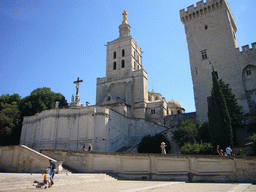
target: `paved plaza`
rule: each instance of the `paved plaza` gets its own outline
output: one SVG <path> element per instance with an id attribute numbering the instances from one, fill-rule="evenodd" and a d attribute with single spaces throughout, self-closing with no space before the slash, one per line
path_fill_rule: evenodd
<path id="1" fill-rule="evenodd" d="M 43 178 L 41 174 L 20 174 L 0 173 L 0 191 L 9 192 L 33 192 L 44 191 L 46 190 L 50 192 L 68 192 L 72 191 L 79 192 L 85 191 L 94 192 L 150 192 L 198 192 L 249 192 L 256 191 L 256 185 L 249 183 L 188 183 L 181 181 L 140 181 L 122 180 L 118 180 L 109 176 L 105 174 L 57 174 L 55 180 L 55 184 L 51 188 L 43 189 L 36 183 L 34 181 L 42 182 Z"/>

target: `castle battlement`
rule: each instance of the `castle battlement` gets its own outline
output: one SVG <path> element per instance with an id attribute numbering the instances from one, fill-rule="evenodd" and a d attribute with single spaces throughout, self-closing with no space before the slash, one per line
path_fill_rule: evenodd
<path id="1" fill-rule="evenodd" d="M 252 48 L 249 47 L 249 45 L 246 45 L 242 46 L 242 49 L 241 52 L 239 48 L 236 49 L 240 52 L 243 53 L 249 52 L 248 53 L 252 51 L 255 51 L 256 49 L 256 42 L 252 43 L 251 46 Z"/>
<path id="2" fill-rule="evenodd" d="M 187 11 L 184 9 L 180 10 L 180 18 L 183 24 L 189 23 L 189 22 L 194 20 L 195 19 L 200 18 L 213 12 L 217 11 L 223 7 L 228 10 L 229 14 L 231 18 L 234 30 L 236 31 L 236 27 L 235 22 L 228 5 L 226 1 L 227 0 L 206 0 L 205 4 L 203 0 L 196 3 L 196 7 L 194 7 L 194 5 L 187 7 Z"/>

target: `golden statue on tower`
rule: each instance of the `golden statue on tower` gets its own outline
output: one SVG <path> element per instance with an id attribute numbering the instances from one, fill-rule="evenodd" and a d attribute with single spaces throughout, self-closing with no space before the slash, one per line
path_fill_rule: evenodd
<path id="1" fill-rule="evenodd" d="M 123 18 L 122 24 L 127 24 L 127 13 L 125 9 L 123 13 L 122 12 Z"/>

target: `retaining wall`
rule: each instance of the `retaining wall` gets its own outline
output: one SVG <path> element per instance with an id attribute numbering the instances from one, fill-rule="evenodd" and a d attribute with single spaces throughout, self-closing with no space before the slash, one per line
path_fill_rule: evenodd
<path id="1" fill-rule="evenodd" d="M 19 146 L 6 146 L 0 147 L 0 172 L 5 172 L 26 173 L 42 173 L 50 166 L 49 161 L 50 159 L 54 161 L 55 162 L 57 167 L 57 171 L 60 172 L 62 171 L 62 162 L 58 162 L 55 160 L 34 150 L 27 147 L 23 145 Z"/>
<path id="2" fill-rule="evenodd" d="M 160 180 L 187 181 L 190 182 L 254 182 L 256 171 L 256 157 L 242 157 L 234 156 L 228 157 L 217 156 L 185 155 L 172 155 L 150 154 L 115 153 L 106 153 L 58 150 L 42 150 L 41 152 L 63 162 L 67 166 L 79 172 L 90 173 L 112 173 L 126 179 L 137 179 Z"/>

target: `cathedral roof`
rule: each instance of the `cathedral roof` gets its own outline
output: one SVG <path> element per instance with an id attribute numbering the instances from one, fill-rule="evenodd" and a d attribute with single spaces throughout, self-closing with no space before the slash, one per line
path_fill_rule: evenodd
<path id="1" fill-rule="evenodd" d="M 182 104 L 178 101 L 174 99 L 171 100 L 167 103 L 168 107 L 173 108 L 183 108 Z"/>

